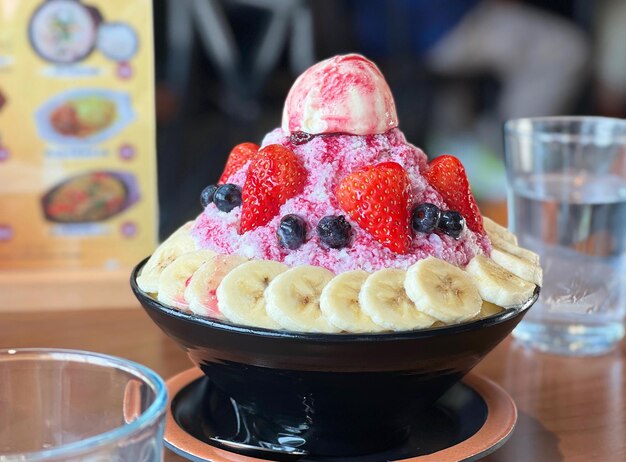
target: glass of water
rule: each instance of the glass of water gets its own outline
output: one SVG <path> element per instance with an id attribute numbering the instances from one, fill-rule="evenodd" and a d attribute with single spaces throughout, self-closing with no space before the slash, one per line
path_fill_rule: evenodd
<path id="1" fill-rule="evenodd" d="M 574 355 L 597 355 L 611 350 L 624 336 L 624 318 L 626 302 L 626 120 L 597 117 L 548 117 L 511 120 L 505 124 L 505 149 L 508 184 L 508 210 L 509 227 L 517 234 L 520 245 L 539 253 L 544 273 L 544 282 L 539 300 L 513 333 L 517 340 L 546 352 Z"/>
<path id="2" fill-rule="evenodd" d="M 46 349 L 20 349 L 16 350 L 0 350 L 0 462 L 161 462 L 163 457 L 163 437 L 167 396 L 166 386 L 158 375 L 141 365 L 119 358 L 82 351 Z"/>

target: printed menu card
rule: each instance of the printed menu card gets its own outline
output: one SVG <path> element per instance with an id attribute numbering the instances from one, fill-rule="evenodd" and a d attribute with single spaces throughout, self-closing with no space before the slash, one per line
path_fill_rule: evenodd
<path id="1" fill-rule="evenodd" d="M 13 275 L 31 270 L 61 273 L 65 270 L 105 275 L 109 272 L 124 273 L 152 250 L 156 242 L 157 218 L 152 9 L 150 0 L 0 0 L 0 279 L 9 272 Z"/>

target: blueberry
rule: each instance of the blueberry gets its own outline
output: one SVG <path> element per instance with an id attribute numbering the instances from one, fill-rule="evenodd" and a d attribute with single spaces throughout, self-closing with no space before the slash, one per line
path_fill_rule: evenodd
<path id="1" fill-rule="evenodd" d="M 448 235 L 458 240 L 465 227 L 465 220 L 459 212 L 455 211 L 443 211 L 441 215 L 439 222 L 438 227 L 443 233 Z"/>
<path id="2" fill-rule="evenodd" d="M 436 205 L 429 203 L 424 203 L 417 206 L 413 209 L 411 221 L 413 229 L 418 232 L 425 233 L 432 233 L 437 227 L 440 219 L 441 213 L 440 209 Z"/>
<path id="3" fill-rule="evenodd" d="M 239 186 L 232 184 L 225 184 L 218 187 L 214 194 L 213 202 L 220 211 L 229 212 L 236 207 L 241 205 L 242 201 L 241 193 L 241 189 Z"/>
<path id="4" fill-rule="evenodd" d="M 299 131 L 295 132 L 293 132 L 290 136 L 290 140 L 292 144 L 296 145 L 300 145 L 308 143 L 308 142 L 314 138 L 314 135 L 305 132 Z"/>
<path id="5" fill-rule="evenodd" d="M 206 208 L 209 204 L 213 202 L 215 191 L 217 190 L 218 186 L 213 184 L 208 186 L 201 192 L 200 201 L 203 208 Z"/>
<path id="6" fill-rule="evenodd" d="M 281 246 L 292 250 L 296 250 L 305 242 L 306 234 L 306 224 L 303 218 L 293 214 L 287 214 L 281 220 L 277 232 L 278 241 Z"/>
<path id="7" fill-rule="evenodd" d="M 317 232 L 322 242 L 329 247 L 334 249 L 345 247 L 349 244 L 351 232 L 351 225 L 346 220 L 344 216 L 338 216 L 330 215 L 322 218 L 317 226 Z"/>

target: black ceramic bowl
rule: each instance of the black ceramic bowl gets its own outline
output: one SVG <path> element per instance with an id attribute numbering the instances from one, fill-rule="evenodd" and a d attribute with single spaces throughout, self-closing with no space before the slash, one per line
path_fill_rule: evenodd
<path id="1" fill-rule="evenodd" d="M 512 331 L 538 296 L 538 292 L 524 305 L 484 319 L 463 324 L 409 332 L 370 334 L 316 334 L 271 330 L 234 325 L 185 313 L 163 305 L 138 288 L 135 280 L 145 260 L 134 269 L 131 278 L 131 286 L 136 296 L 155 323 L 187 352 L 191 360 L 207 374 L 219 389 L 234 399 L 241 409 L 256 418 L 256 431 L 283 435 L 287 441 L 299 441 L 300 448 L 316 455 L 357 455 L 382 450 L 400 442 L 408 433 L 409 425 L 421 411 L 430 406 Z"/>

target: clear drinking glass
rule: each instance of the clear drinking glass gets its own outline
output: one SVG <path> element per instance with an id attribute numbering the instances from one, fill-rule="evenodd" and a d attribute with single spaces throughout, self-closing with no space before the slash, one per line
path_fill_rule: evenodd
<path id="1" fill-rule="evenodd" d="M 167 392 L 163 380 L 148 368 L 127 360 L 84 351 L 44 349 L 21 349 L 17 350 L 0 350 L 0 462 L 61 462 L 160 462 L 163 456 L 163 437 Z"/>
<path id="2" fill-rule="evenodd" d="M 624 336 L 624 319 L 626 296 L 626 120 L 597 117 L 548 117 L 512 120 L 505 124 L 505 148 L 508 185 L 508 211 L 509 226 L 517 235 L 521 245 L 539 253 L 544 273 L 544 281 L 540 298 L 513 333 L 518 340 L 544 351 L 574 355 L 592 355 L 607 352 Z"/>

